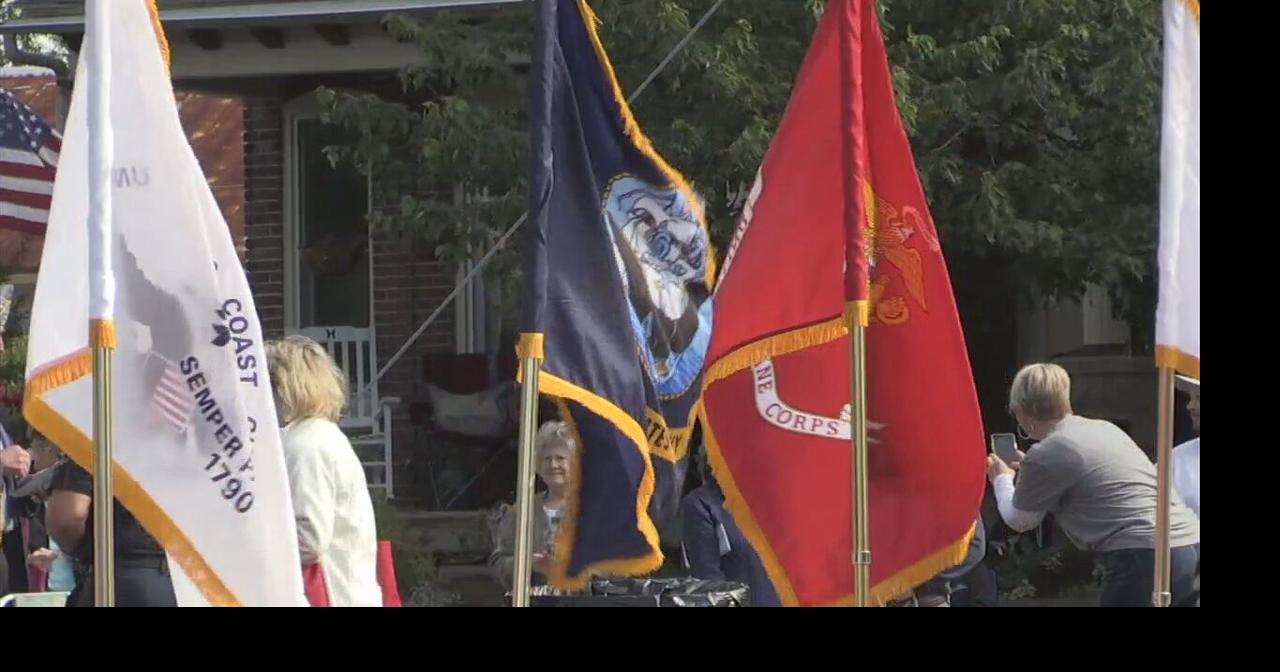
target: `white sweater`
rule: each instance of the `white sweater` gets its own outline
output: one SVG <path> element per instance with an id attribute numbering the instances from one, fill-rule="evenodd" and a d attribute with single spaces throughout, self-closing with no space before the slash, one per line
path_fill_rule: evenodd
<path id="1" fill-rule="evenodd" d="M 1199 437 L 1178 446 L 1173 451 L 1173 477 L 1176 488 L 1186 504 L 1199 516 L 1200 512 L 1200 438 Z"/>
<path id="2" fill-rule="evenodd" d="M 374 513 L 363 467 L 346 436 L 335 423 L 320 417 L 291 422 L 283 431 L 283 445 L 295 513 L 301 561 L 305 565 L 319 563 L 323 569 L 330 595 L 331 606 L 381 606 L 382 596 L 376 573 L 377 540 Z"/>

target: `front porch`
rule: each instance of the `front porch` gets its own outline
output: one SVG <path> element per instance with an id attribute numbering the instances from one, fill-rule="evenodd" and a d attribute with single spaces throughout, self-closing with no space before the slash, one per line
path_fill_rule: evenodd
<path id="1" fill-rule="evenodd" d="M 380 527 L 380 534 L 396 543 L 408 562 L 428 562 L 436 568 L 432 586 L 460 598 L 463 604 L 502 604 L 501 589 L 488 572 L 487 558 L 492 546 L 485 517 L 492 506 L 513 499 L 515 478 L 514 407 L 506 405 L 515 369 L 513 342 L 503 329 L 483 279 L 459 295 L 392 366 L 390 360 L 455 287 L 463 269 L 436 261 L 434 248 L 408 236 L 369 228 L 370 215 L 377 209 L 398 204 L 378 201 L 378 190 L 367 171 L 330 164 L 323 148 L 343 141 L 336 128 L 323 124 L 314 92 L 318 86 L 361 89 L 389 97 L 399 96 L 398 68 L 416 58 L 413 45 L 396 45 L 374 25 L 352 26 L 349 47 L 326 44 L 310 26 L 284 26 L 285 46 L 267 54 L 246 26 L 224 39 L 222 52 L 255 50 L 257 57 L 237 59 L 235 71 L 220 69 L 219 55 L 185 39 L 175 47 L 175 64 L 188 52 L 202 64 L 175 74 L 178 87 L 234 95 L 243 103 L 244 207 L 244 262 L 267 338 L 302 332 L 329 346 L 347 373 L 351 397 L 346 428 L 364 464 L 373 495 L 387 497 L 402 525 Z M 420 585 L 402 584 L 404 600 L 411 601 Z M 262 63 L 267 70 L 245 70 L 245 63 Z M 308 52 L 302 56 L 288 56 L 295 48 Z"/>
<path id="2" fill-rule="evenodd" d="M 336 129 L 323 123 L 314 97 L 315 77 L 273 79 L 274 96 L 263 93 L 264 82 L 257 79 L 250 94 L 244 95 L 245 157 L 245 263 L 267 337 L 300 333 L 327 345 L 347 377 L 351 397 L 345 425 L 365 463 L 371 488 L 403 506 L 439 511 L 487 508 L 511 496 L 514 479 L 513 408 L 509 404 L 515 368 L 511 336 L 504 336 L 496 302 L 491 301 L 482 275 L 448 304 L 403 354 L 396 355 L 428 316 L 437 311 L 459 281 L 463 270 L 436 260 L 432 248 L 409 235 L 369 228 L 374 210 L 389 204 L 375 202 L 377 190 L 368 172 L 329 162 L 323 148 L 343 141 Z"/>
<path id="3" fill-rule="evenodd" d="M 514 378 L 511 337 L 505 337 L 482 281 L 461 294 L 390 368 L 385 365 L 457 284 L 461 269 L 437 261 L 433 249 L 404 235 L 369 229 L 370 213 L 397 203 L 376 203 L 370 171 L 330 163 L 324 148 L 342 141 L 336 129 L 323 123 L 314 92 L 318 86 L 364 90 L 390 98 L 402 96 L 398 70 L 420 58 L 420 45 L 395 40 L 381 24 L 385 16 L 457 9 L 480 13 L 501 11 L 521 0 L 370 0 L 359 3 L 337 1 L 161 0 L 158 5 L 170 48 L 172 77 L 180 99 L 194 92 L 219 102 L 183 122 L 195 146 L 216 136 L 218 146 L 199 158 L 210 176 L 231 165 L 242 180 L 219 178 L 219 200 L 243 258 L 266 337 L 304 332 L 330 345 L 347 373 L 352 391 L 348 428 L 357 439 L 373 487 L 403 506 L 439 510 L 482 509 L 510 496 L 515 467 L 502 384 Z M 82 1 L 17 0 L 13 17 L 0 24 L 0 32 L 10 35 L 38 33 L 60 35 L 74 64 L 84 34 Z M 58 83 L 58 117 L 64 109 L 71 84 L 65 71 Z"/>
<path id="4" fill-rule="evenodd" d="M 418 45 L 395 41 L 379 23 L 389 12 L 410 14 L 448 8 L 498 12 L 514 0 L 378 0 L 364 3 L 318 2 L 202 2 L 177 0 L 159 5 L 171 46 L 175 88 L 238 98 L 243 112 L 243 258 L 267 338 L 301 332 L 327 345 L 347 375 L 351 396 L 345 426 L 363 460 L 373 493 L 393 500 L 399 509 L 452 511 L 486 508 L 510 496 L 515 456 L 501 418 L 490 428 L 477 427 L 474 419 L 460 431 L 441 429 L 433 400 L 448 405 L 451 419 L 468 413 L 466 408 L 498 404 L 500 383 L 513 379 L 515 367 L 493 353 L 510 352 L 482 281 L 454 300 L 391 368 L 386 365 L 429 314 L 440 306 L 460 278 L 459 268 L 436 261 L 433 249 L 407 236 L 369 228 L 372 212 L 397 204 L 378 202 L 371 171 L 330 163 L 324 148 L 344 141 L 337 128 L 325 124 L 314 93 L 318 86 L 368 91 L 393 99 L 400 95 L 398 69 L 420 57 Z M 487 391 L 486 398 L 457 397 Z"/>

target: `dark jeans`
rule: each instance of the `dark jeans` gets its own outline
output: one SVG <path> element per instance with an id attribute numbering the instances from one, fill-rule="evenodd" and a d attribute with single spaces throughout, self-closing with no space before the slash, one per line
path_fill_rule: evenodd
<path id="1" fill-rule="evenodd" d="M 951 602 L 951 607 L 998 607 L 997 572 L 985 562 L 981 562 L 962 577 L 952 589 Z"/>
<path id="2" fill-rule="evenodd" d="M 0 560 L 5 566 L 3 574 L 3 584 L 0 584 L 0 595 L 12 593 L 29 593 L 28 577 L 21 530 L 18 526 L 15 530 L 4 534 L 2 545 L 3 556 Z"/>
<path id="3" fill-rule="evenodd" d="M 177 607 L 176 600 L 166 560 L 162 557 L 154 560 L 128 560 L 118 559 L 115 568 L 115 606 L 120 607 Z M 78 576 L 76 588 L 68 598 L 67 605 L 77 607 L 94 607 L 94 582 L 92 566 Z"/>
<path id="4" fill-rule="evenodd" d="M 1102 589 L 1099 598 L 1099 607 L 1152 607 L 1152 595 L 1154 587 L 1154 549 L 1127 549 L 1100 553 L 1099 558 L 1103 571 Z M 1198 543 L 1172 549 L 1171 580 L 1172 606 L 1195 606 L 1200 547 Z"/>

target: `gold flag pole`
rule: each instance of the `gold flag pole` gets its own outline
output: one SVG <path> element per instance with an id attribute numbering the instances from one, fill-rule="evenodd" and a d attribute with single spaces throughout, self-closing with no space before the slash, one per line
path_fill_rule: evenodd
<path id="1" fill-rule="evenodd" d="M 1152 605 L 1158 607 L 1167 607 L 1171 605 L 1171 552 L 1170 529 L 1171 466 L 1172 456 L 1174 401 L 1174 370 L 1167 367 L 1159 367 L 1158 387 L 1157 469 L 1156 540 L 1154 582 Z"/>
<path id="2" fill-rule="evenodd" d="M 543 333 L 523 333 L 518 349 L 521 360 L 520 380 L 522 384 L 520 416 L 516 514 L 517 518 L 516 542 L 514 552 L 512 607 L 529 607 L 533 527 L 532 506 L 534 495 L 534 438 L 537 428 L 538 381 L 543 357 Z M 717 0 L 632 93 L 626 101 L 629 105 L 647 88 L 723 4 L 726 0 Z M 454 291 L 455 294 L 481 268 L 509 235 L 527 219 L 527 211 L 511 226 L 494 247 L 475 266 Z M 433 313 L 378 373 L 378 377 L 385 373 L 435 317 Z M 443 303 L 447 304 L 454 294 L 450 294 Z"/>
<path id="3" fill-rule="evenodd" d="M 869 529 L 869 514 L 866 397 L 866 347 L 865 304 L 861 302 L 849 302 L 846 312 L 846 320 L 849 329 L 851 346 L 852 500 L 852 523 L 853 557 L 856 607 L 869 607 L 871 551 Z"/>
<path id="4" fill-rule="evenodd" d="M 533 528 L 534 474 L 534 439 L 537 428 L 539 391 L 538 384 L 542 360 L 541 334 L 523 334 L 521 345 L 521 392 L 516 509 L 516 535 L 514 553 L 512 607 L 529 607 L 531 584 Z"/>
<path id="5" fill-rule="evenodd" d="M 113 504 L 114 500 L 112 470 L 113 460 L 112 431 L 112 348 L 105 346 L 95 346 L 93 350 L 93 367 L 94 477 L 93 500 L 96 504 L 93 518 L 94 540 L 94 594 L 95 606 L 103 607 L 115 606 L 114 571 Z"/>
<path id="6" fill-rule="evenodd" d="M 89 242 L 90 321 L 88 325 L 88 341 L 92 350 L 93 382 L 92 408 L 94 451 L 93 475 L 94 605 L 100 607 L 115 606 L 113 516 L 114 508 L 112 428 L 112 357 L 115 346 L 115 334 L 112 320 L 114 284 L 112 277 L 111 252 L 112 211 L 110 174 L 114 150 L 110 114 L 111 72 L 109 27 L 106 0 L 88 0 L 85 9 L 87 36 L 86 43 L 88 67 L 88 191 L 89 209 L 86 225 Z"/>

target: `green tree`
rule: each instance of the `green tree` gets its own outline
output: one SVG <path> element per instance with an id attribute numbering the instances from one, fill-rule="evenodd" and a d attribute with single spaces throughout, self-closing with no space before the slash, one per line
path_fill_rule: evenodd
<path id="1" fill-rule="evenodd" d="M 414 233 L 435 244 L 438 259 L 463 259 L 489 246 L 526 206 L 527 137 L 525 71 L 534 26 L 530 9 L 520 8 L 487 15 L 441 12 L 424 19 L 389 18 L 386 25 L 395 35 L 419 43 L 423 59 L 403 70 L 404 99 L 392 102 L 363 92 L 320 90 L 330 120 L 348 129 L 358 139 L 348 146 L 332 148 L 334 158 L 374 166 L 380 202 L 398 205 L 380 213 L 377 224 Z M 752 179 L 785 104 L 792 80 L 822 8 L 817 1 L 798 2 L 728 2 L 632 106 L 640 122 L 669 161 L 686 173 L 706 200 L 714 239 L 726 241 L 737 209 L 731 197 Z M 593 2 L 602 22 L 601 31 L 625 91 L 636 87 L 712 5 L 714 0 L 684 1 Z M 497 259 L 498 270 L 490 276 L 504 278 L 516 292 L 515 244 Z M 490 197 L 486 202 L 459 204 L 452 191 L 460 184 Z"/>
<path id="2" fill-rule="evenodd" d="M 1157 197 L 1160 2 L 1153 0 L 970 0 L 960 4 L 926 0 L 881 0 L 880 8 L 901 110 L 960 295 L 965 283 L 1011 287 L 1011 293 L 1077 297 L 1087 282 L 1109 287 L 1136 326 L 1149 326 L 1153 297 L 1150 280 Z M 532 13 L 525 7 L 484 14 L 443 12 L 419 19 L 389 18 L 391 32 L 421 44 L 422 60 L 403 70 L 404 99 L 392 102 L 354 91 L 321 91 L 332 121 L 355 131 L 358 142 L 334 150 L 334 159 L 372 160 L 384 198 L 399 205 L 380 215 L 381 224 L 420 235 L 438 245 L 439 258 L 464 258 L 489 245 L 525 207 L 525 58 L 532 36 Z M 706 199 L 713 237 L 723 251 L 736 213 L 735 193 L 752 178 L 765 152 L 824 4 L 819 1 L 730 0 L 633 106 L 638 120 L 667 159 L 687 175 Z M 595 0 L 602 34 L 625 91 L 635 87 L 714 0 Z M 981 325 L 989 311 L 1013 309 L 1001 302 L 961 302 L 967 323 Z M 459 183 L 491 196 L 485 203 L 460 203 L 452 194 Z M 500 261 L 502 277 L 515 278 L 512 246 Z"/>
<path id="3" fill-rule="evenodd" d="M 58 61 L 65 67 L 68 60 L 69 52 L 61 37 L 50 34 L 21 34 L 14 37 L 14 46 L 27 53 L 35 54 L 43 60 Z M 20 7 L 12 0 L 0 0 L 0 22 L 8 21 L 23 16 Z M 0 65 L 13 65 L 13 58 L 6 43 L 4 55 L 0 57 Z"/>
<path id="4" fill-rule="evenodd" d="M 1053 2 L 1034 0 L 939 3 L 922 0 L 895 0 L 886 4 L 886 28 L 904 120 L 910 132 L 923 181 L 949 254 L 1002 266 L 1020 286 L 1054 296 L 1078 296 L 1086 282 L 1110 287 L 1135 325 L 1147 325 L 1152 315 L 1150 276 L 1158 190 L 1158 132 L 1160 3 L 1154 0 Z"/>

